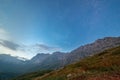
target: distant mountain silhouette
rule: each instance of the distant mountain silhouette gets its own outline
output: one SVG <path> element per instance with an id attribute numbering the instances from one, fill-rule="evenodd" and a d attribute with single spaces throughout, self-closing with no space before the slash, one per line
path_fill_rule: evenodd
<path id="1" fill-rule="evenodd" d="M 16 57 L 11 56 L 6 54 L 0 54 L 0 80 L 8 80 L 8 79 L 19 75 L 24 72 L 23 66 L 25 65 L 25 62 L 21 60 L 20 60 Z"/>
<path id="2" fill-rule="evenodd" d="M 50 56 L 50 54 L 38 53 L 37 55 L 33 57 L 30 61 L 32 63 L 39 64 L 44 61 L 44 60 Z"/>
<path id="3" fill-rule="evenodd" d="M 21 71 L 20 68 L 25 64 L 24 61 L 20 60 L 16 57 L 11 56 L 6 54 L 0 54 L 0 72 L 20 72 Z"/>

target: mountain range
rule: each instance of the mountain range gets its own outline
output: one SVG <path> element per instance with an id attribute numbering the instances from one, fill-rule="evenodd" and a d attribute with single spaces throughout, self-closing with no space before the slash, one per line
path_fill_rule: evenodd
<path id="1" fill-rule="evenodd" d="M 23 75 L 18 77 L 12 80 L 120 80 L 120 61 L 119 63 L 120 59 L 120 45 L 119 47 L 115 47 L 110 49 L 108 49 L 100 53 L 96 54 L 92 56 L 89 56 L 79 61 L 72 64 L 68 65 L 63 68 L 56 70 L 48 72 L 50 71 L 43 71 L 42 70 L 43 74 L 39 74 L 42 72 L 39 71 Z"/>
<path id="2" fill-rule="evenodd" d="M 0 72 L 0 80 L 6 80 L 10 78 L 13 77 L 13 76 L 14 75 L 10 75 L 7 79 L 8 73 L 11 74 L 17 74 L 15 75 L 14 76 L 17 76 L 25 73 L 36 71 L 39 70 L 44 70 L 48 69 L 50 70 L 54 70 L 62 68 L 67 65 L 81 60 L 82 59 L 83 59 L 89 56 L 92 56 L 101 52 L 107 49 L 115 47 L 120 46 L 120 37 L 106 37 L 102 39 L 99 39 L 94 42 L 93 43 L 78 47 L 78 48 L 68 53 L 60 52 L 54 52 L 53 54 L 49 54 L 39 53 L 31 59 L 30 60 L 26 60 L 24 61 L 12 56 L 4 54 L 0 54 L 0 65 L 1 63 Z"/>

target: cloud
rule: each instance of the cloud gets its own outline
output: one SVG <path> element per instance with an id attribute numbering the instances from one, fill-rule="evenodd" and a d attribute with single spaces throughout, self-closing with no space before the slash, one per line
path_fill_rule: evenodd
<path id="1" fill-rule="evenodd" d="M 62 50 L 60 49 L 62 48 L 50 46 L 49 45 L 36 43 L 29 45 L 27 45 L 19 43 L 16 41 L 14 39 L 7 30 L 6 30 L 2 27 L 0 27 L 0 55 L 1 53 L 4 54 L 9 54 L 13 56 L 15 56 L 24 57 L 29 59 L 36 55 L 38 53 L 52 53 L 58 51 Z"/>
<path id="2" fill-rule="evenodd" d="M 37 52 L 42 53 L 40 52 L 45 53 L 52 53 L 56 51 L 60 51 L 62 49 L 58 47 L 49 46 L 44 44 L 35 44 L 34 47 L 37 51 Z"/>
<path id="3" fill-rule="evenodd" d="M 49 50 L 60 50 L 60 48 L 56 47 L 52 47 L 47 45 L 41 44 L 36 44 L 35 46 L 39 48 L 39 49 L 51 51 Z"/>
<path id="4" fill-rule="evenodd" d="M 0 39 L 0 45 L 10 49 L 12 50 L 16 50 L 21 46 L 17 44 L 10 41 Z"/>
<path id="5" fill-rule="evenodd" d="M 22 46 L 18 44 L 17 44 L 13 42 L 12 43 L 11 36 L 10 37 L 9 32 L 2 27 L 0 27 L 0 54 L 9 54 L 13 56 L 18 56 L 22 57 L 29 58 L 28 55 L 23 51 L 18 49 Z M 0 24 L 0 26 L 1 26 L 1 25 Z"/>
<path id="6" fill-rule="evenodd" d="M 0 53 L 9 54 L 15 56 L 17 56 L 27 58 L 29 59 L 36 55 L 38 53 L 52 53 L 58 51 L 62 50 L 60 49 L 62 48 L 56 47 L 54 47 L 43 44 L 40 44 L 36 43 L 38 44 L 28 45 L 18 44 L 14 42 L 8 40 L 4 40 L 0 39 Z"/>
<path id="7" fill-rule="evenodd" d="M 17 56 L 22 57 L 29 59 L 30 59 L 30 55 L 29 57 L 28 54 L 27 55 L 24 51 L 18 50 L 16 51 L 3 46 L 0 46 L 0 54 L 9 54 L 13 56 Z"/>
<path id="8" fill-rule="evenodd" d="M 13 56 L 17 56 L 27 58 L 28 58 L 29 60 L 30 56 L 28 56 L 28 54 L 21 50 L 20 51 L 21 45 L 18 44 L 8 40 L 4 40 L 0 39 L 0 54 L 9 54 Z"/>
<path id="9" fill-rule="evenodd" d="M 43 44 L 40 44 L 36 43 L 38 44 L 28 45 L 26 46 L 25 44 L 23 49 L 22 47 L 23 51 L 25 51 L 27 53 L 33 53 L 31 54 L 36 55 L 38 53 L 52 53 L 58 51 L 60 51 L 62 49 L 58 47 L 54 47 Z"/>

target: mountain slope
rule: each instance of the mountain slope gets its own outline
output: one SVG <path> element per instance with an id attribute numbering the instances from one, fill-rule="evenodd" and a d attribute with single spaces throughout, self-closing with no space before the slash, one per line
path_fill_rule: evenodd
<path id="1" fill-rule="evenodd" d="M 20 60 L 16 57 L 11 56 L 6 54 L 0 54 L 0 80 L 8 80 L 10 78 L 20 75 L 22 73 L 23 73 L 24 70 L 23 69 L 24 63 L 25 65 L 24 61 Z"/>
<path id="2" fill-rule="evenodd" d="M 86 57 L 91 56 L 95 54 L 99 53 L 107 49 L 115 47 L 120 46 L 120 37 L 104 37 L 106 38 L 96 40 L 96 41 L 90 44 L 85 45 L 78 48 L 74 50 L 69 53 L 66 54 L 61 52 L 56 52 L 54 55 L 54 53 L 50 55 L 39 64 L 38 65 L 37 64 L 35 68 L 39 69 L 37 70 L 42 69 L 57 69 L 63 67 L 67 65 L 78 61 Z M 39 58 L 38 59 L 39 61 Z"/>
<path id="3" fill-rule="evenodd" d="M 96 41 L 90 44 L 85 45 L 78 48 L 74 50 L 69 53 L 65 53 L 67 54 L 60 52 L 56 52 L 52 54 L 38 54 L 30 60 L 24 61 L 24 62 L 15 58 L 10 59 L 12 60 L 5 61 L 10 58 L 5 57 L 7 58 L 1 58 L 0 63 L 2 66 L 0 68 L 1 73 L 6 72 L 6 73 L 13 72 L 13 74 L 17 72 L 18 73 L 22 73 L 22 74 L 24 73 L 31 72 L 39 70 L 44 70 L 49 69 L 47 70 L 51 69 L 49 70 L 53 69 L 51 70 L 59 69 L 69 64 L 79 61 L 84 58 L 101 52 L 109 48 L 111 48 L 115 47 L 120 46 L 120 37 L 104 37 L 106 38 L 96 40 Z M 9 62 L 9 61 L 13 61 L 14 62 Z"/>
<path id="4" fill-rule="evenodd" d="M 24 65 L 24 61 L 20 60 L 16 57 L 11 56 L 6 54 L 0 54 L 0 72 L 21 72 L 21 70 L 20 70 L 23 65 Z"/>
<path id="5" fill-rule="evenodd" d="M 109 49 L 104 51 L 103 52 L 91 57 L 86 58 L 81 60 L 81 61 L 74 64 L 69 65 L 65 67 L 62 69 L 57 70 L 45 75 L 41 77 L 41 75 L 39 78 L 39 76 L 31 80 L 120 80 L 120 61 L 119 63 L 120 59 L 120 47 L 116 47 L 116 48 Z M 19 80 L 18 78 L 17 80 Z"/>
<path id="6" fill-rule="evenodd" d="M 53 70 L 44 70 L 40 71 L 29 73 L 22 75 L 12 80 L 31 80 L 35 78 L 36 77 L 41 76 L 52 71 Z"/>
<path id="7" fill-rule="evenodd" d="M 39 64 L 45 60 L 46 58 L 50 56 L 50 54 L 38 53 L 37 55 L 33 57 L 30 61 L 32 63 Z"/>
<path id="8" fill-rule="evenodd" d="M 90 44 L 84 45 L 85 46 L 80 46 L 80 47 L 70 52 L 72 53 L 68 54 L 68 56 L 66 58 L 66 62 L 64 63 L 68 64 L 78 61 L 81 59 L 82 59 L 88 56 L 92 56 L 93 55 L 101 52 L 107 49 L 115 47 L 120 46 L 120 37 L 104 37 L 106 38 L 96 40 L 96 41 Z"/>
<path id="9" fill-rule="evenodd" d="M 64 64 L 63 60 L 65 60 L 66 54 L 62 52 L 55 52 L 52 54 L 43 61 L 43 63 L 42 63 L 38 66 L 42 69 L 58 69 L 63 66 L 63 62 Z"/>

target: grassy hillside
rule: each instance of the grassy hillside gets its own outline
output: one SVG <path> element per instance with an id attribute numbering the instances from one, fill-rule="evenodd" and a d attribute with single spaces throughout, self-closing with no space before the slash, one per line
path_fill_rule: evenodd
<path id="1" fill-rule="evenodd" d="M 25 74 L 11 80 L 32 80 L 37 77 L 40 76 L 41 76 L 52 71 L 53 70 L 44 70 L 40 71 L 34 72 L 26 74 Z"/>
<path id="2" fill-rule="evenodd" d="M 89 56 L 89 57 L 84 59 L 79 62 L 69 65 L 61 69 L 54 71 L 53 71 L 42 76 L 38 75 L 30 80 L 119 80 L 120 80 L 120 47 L 115 47 L 117 48 L 111 48 L 113 49 L 106 50 L 103 52 L 93 56 Z M 21 79 L 17 78 L 16 80 L 28 80 L 30 79 Z M 31 75 L 26 75 L 29 76 Z"/>

